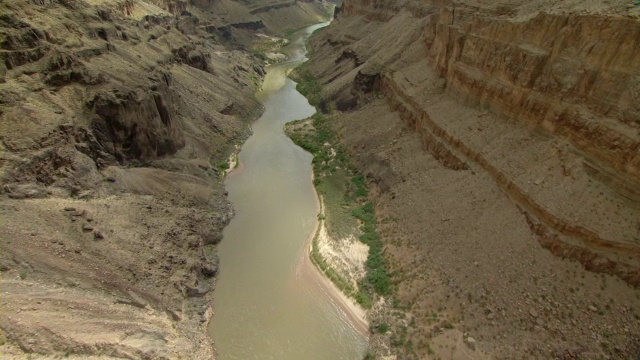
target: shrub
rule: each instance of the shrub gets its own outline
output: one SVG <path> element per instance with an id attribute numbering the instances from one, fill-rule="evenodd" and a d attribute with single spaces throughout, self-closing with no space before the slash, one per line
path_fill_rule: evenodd
<path id="1" fill-rule="evenodd" d="M 372 284 L 375 291 L 379 294 L 384 296 L 389 295 L 391 291 L 389 275 L 384 267 L 380 266 L 368 272 L 365 278 L 368 283 Z"/>
<path id="2" fill-rule="evenodd" d="M 220 171 L 224 171 L 230 168 L 230 167 L 229 163 L 225 160 L 225 161 L 220 162 L 217 167 Z"/>
<path id="3" fill-rule="evenodd" d="M 355 185 L 355 189 L 354 193 L 356 197 L 364 197 L 368 196 L 368 192 L 366 188 L 365 179 L 363 175 L 358 175 L 353 177 L 351 181 Z"/>
<path id="4" fill-rule="evenodd" d="M 357 303 L 361 305 L 362 307 L 366 309 L 370 309 L 372 306 L 372 300 L 370 296 L 365 292 L 361 290 L 356 293 L 354 297 Z"/>
<path id="5" fill-rule="evenodd" d="M 387 332 L 389 328 L 389 325 L 386 323 L 382 323 L 377 326 L 377 327 L 378 332 L 383 334 Z"/>

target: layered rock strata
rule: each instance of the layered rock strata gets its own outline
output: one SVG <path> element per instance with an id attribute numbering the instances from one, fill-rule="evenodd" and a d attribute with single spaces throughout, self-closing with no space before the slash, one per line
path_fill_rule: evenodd
<path id="1" fill-rule="evenodd" d="M 311 42 L 314 56 L 306 67 L 322 82 L 325 101 L 338 110 L 334 127 L 375 190 L 379 212 L 387 217 L 383 222 L 389 260 L 398 267 L 396 301 L 405 304 L 408 320 L 390 335 L 373 337 L 376 350 L 420 358 L 452 348 L 460 356 L 469 350 L 511 358 L 530 353 L 540 356 L 625 357 L 639 351 L 636 339 L 640 329 L 627 325 L 639 308 L 637 287 L 640 283 L 640 214 L 638 204 L 640 123 L 636 90 L 640 67 L 637 42 L 640 23 L 632 16 L 636 10 L 620 3 L 590 7 L 576 6 L 559 1 L 546 8 L 537 2 L 494 5 L 477 2 L 378 2 L 346 1 L 333 24 Z M 383 311 L 373 316 L 379 321 L 394 321 Z M 601 344 L 590 344 L 590 335 L 602 339 Z M 602 317 L 595 322 L 589 311 Z"/>

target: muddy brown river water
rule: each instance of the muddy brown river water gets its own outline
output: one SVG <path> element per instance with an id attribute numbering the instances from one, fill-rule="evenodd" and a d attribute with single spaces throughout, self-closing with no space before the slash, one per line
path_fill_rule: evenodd
<path id="1" fill-rule="evenodd" d="M 290 61 L 268 67 L 262 91 L 258 96 L 265 106 L 264 115 L 253 124 L 253 134 L 243 146 L 239 156 L 239 167 L 228 175 L 226 188 L 236 211 L 235 216 L 224 232 L 224 239 L 218 248 L 221 261 L 221 268 L 214 295 L 214 315 L 209 329 L 219 360 L 238 359 L 296 359 L 362 359 L 368 345 L 365 332 L 321 276 L 317 273 L 308 260 L 307 245 L 315 228 L 318 211 L 315 189 L 312 184 L 311 155 L 292 143 L 282 130 L 286 122 L 311 116 L 316 111 L 295 88 L 295 83 L 286 77 L 287 71 L 306 60 L 304 42 L 313 31 L 329 24 L 324 22 L 294 33 L 293 42 L 286 48 Z"/>

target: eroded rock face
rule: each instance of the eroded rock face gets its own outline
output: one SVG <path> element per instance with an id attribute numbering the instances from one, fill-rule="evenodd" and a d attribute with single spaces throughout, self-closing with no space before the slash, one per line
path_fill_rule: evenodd
<path id="1" fill-rule="evenodd" d="M 404 319 L 415 319 L 416 329 L 394 318 L 396 309 L 374 311 L 372 323 L 397 324 L 391 335 L 373 334 L 371 345 L 383 355 L 428 357 L 439 348 L 466 349 L 462 341 L 473 338 L 473 351 L 479 356 L 489 353 L 510 357 L 519 352 L 545 357 L 547 349 L 558 356 L 626 358 L 640 350 L 627 334 L 640 334 L 638 326 L 629 326 L 629 308 L 639 309 L 640 251 L 638 227 L 640 122 L 638 118 L 637 79 L 640 74 L 639 22 L 633 18 L 639 11 L 619 1 L 596 4 L 534 1 L 503 4 L 462 1 L 392 2 L 348 0 L 330 27 L 312 39 L 313 57 L 305 66 L 324 86 L 322 95 L 334 104 L 333 126 L 360 171 L 366 175 L 382 221 L 379 232 L 384 235 L 386 253 L 402 274 L 395 300 L 408 306 Z M 430 350 L 390 350 L 400 334 L 407 333 L 414 344 L 422 340 L 432 344 Z M 607 339 L 605 348 L 592 343 L 590 334 L 609 328 L 623 331 Z M 607 299 L 613 296 L 626 305 L 613 306 Z M 563 325 L 562 316 L 579 316 Z M 463 351 L 454 350 L 452 356 L 465 356 Z"/>
<path id="2" fill-rule="evenodd" d="M 210 59 L 210 54 L 197 50 L 195 46 L 191 45 L 185 45 L 177 49 L 173 50 L 173 53 L 177 59 L 179 61 L 183 62 L 188 65 L 200 70 L 207 71 L 213 71 L 207 61 Z"/>
<path id="3" fill-rule="evenodd" d="M 70 146 L 94 158 L 98 169 L 110 164 L 139 160 L 147 161 L 174 154 L 188 145 L 187 138 L 201 135 L 206 128 L 216 133 L 229 126 L 221 125 L 224 117 L 211 118 L 208 113 L 218 113 L 215 103 L 225 104 L 237 94 L 246 94 L 243 100 L 234 99 L 236 116 L 244 117 L 256 103 L 252 99 L 249 79 L 240 79 L 232 66 L 236 62 L 245 66 L 248 75 L 260 76 L 259 65 L 253 66 L 254 59 L 230 52 L 221 57 L 211 58 L 214 44 L 205 47 L 201 41 L 184 45 L 186 37 L 176 24 L 185 19 L 194 19 L 190 13 L 173 19 L 165 14 L 145 14 L 140 22 L 125 17 L 135 9 L 130 6 L 120 16 L 118 6 L 111 8 L 98 8 L 74 2 L 75 15 L 79 22 L 72 16 L 67 24 L 54 23 L 40 29 L 25 17 L 18 21 L 19 6 L 8 7 L 3 16 L 3 55 L 9 82 L 3 89 L 7 127 L 6 145 L 11 151 L 64 146 Z M 186 82 L 189 77 L 198 77 L 203 86 L 216 82 L 216 77 L 235 77 L 235 83 L 220 87 L 217 96 L 211 91 L 208 110 L 189 102 L 202 103 L 184 96 Z M 23 121 L 25 116 L 36 120 L 49 138 L 60 126 L 70 126 L 87 136 L 70 136 L 62 143 L 57 144 L 37 134 L 41 129 Z M 184 118 L 201 120 L 197 134 L 184 132 Z M 58 6 L 65 9 L 72 5 L 52 3 L 46 6 L 34 6 L 36 11 Z M 14 80 L 24 73 L 32 78 L 29 82 L 20 84 Z M 237 122 L 227 134 L 233 139 L 240 131 Z M 207 32 L 193 28 L 190 36 L 204 36 Z M 37 56 L 23 56 L 24 49 L 41 54 Z M 32 95 L 43 86 L 53 90 Z M 73 118 L 92 120 L 76 121 L 74 125 L 67 124 Z M 205 71 L 210 75 L 198 76 L 197 71 Z M 68 28 L 74 29 L 73 36 L 67 36 Z M 163 38 L 163 48 L 154 43 Z M 11 161 L 4 168 L 11 169 Z M 46 178 L 47 185 L 54 182 Z"/>
<path id="4" fill-rule="evenodd" d="M 261 109 L 253 96 L 257 80 L 265 75 L 261 62 L 249 53 L 222 45 L 206 29 L 224 27 L 216 12 L 204 12 L 192 6 L 216 6 L 211 1 L 104 1 L 95 6 L 88 2 L 67 0 L 37 1 L 17 0 L 0 4 L 0 176 L 2 183 L 0 190 L 0 252 L 3 298 L 12 305 L 3 307 L 0 353 L 18 357 L 26 352 L 44 356 L 64 355 L 167 359 L 178 358 L 209 359 L 214 355 L 210 340 L 206 340 L 206 324 L 211 315 L 211 293 L 218 270 L 216 247 L 232 214 L 216 164 L 227 159 L 234 146 L 249 134 L 248 123 Z M 246 20 L 249 29 L 228 28 L 229 36 L 240 31 L 249 32 L 262 23 L 252 17 Z M 29 288 L 38 292 L 35 301 Z M 118 329 L 109 327 L 115 321 Z"/>
<path id="5" fill-rule="evenodd" d="M 357 73 L 350 89 L 344 89 L 341 93 L 337 94 L 333 97 L 337 109 L 341 111 L 348 111 L 364 105 L 369 102 L 376 96 L 375 92 L 380 90 L 380 82 L 382 69 L 380 65 L 373 63 L 360 68 Z M 335 61 L 337 63 L 343 60 L 345 52 Z M 360 66 L 356 57 L 354 57 L 356 67 Z M 322 103 L 326 108 L 326 103 L 322 101 Z"/>
<path id="6" fill-rule="evenodd" d="M 568 140 L 587 156 L 594 169 L 611 176 L 612 187 L 640 200 L 640 161 L 638 132 L 640 128 L 640 103 L 637 93 L 640 70 L 640 47 L 636 46 L 640 33 L 640 28 L 636 20 L 595 15 L 558 15 L 541 13 L 527 21 L 499 21 L 470 16 L 461 8 L 455 13 L 448 8 L 443 8 L 438 17 L 426 30 L 425 42 L 430 49 L 429 55 L 435 68 L 447 79 L 448 90 L 470 103 L 489 108 L 502 115 L 528 121 Z"/>
<path id="7" fill-rule="evenodd" d="M 373 64 L 368 64 L 368 66 L 364 67 L 359 71 L 354 80 L 353 89 L 353 93 L 358 93 L 369 94 L 375 90 L 379 82 L 382 69 L 381 65 Z"/>
<path id="8" fill-rule="evenodd" d="M 173 154 L 185 145 L 184 135 L 179 126 L 174 123 L 171 110 L 167 106 L 167 102 L 162 94 L 157 92 L 140 93 L 135 91 L 123 92 L 116 90 L 107 92 L 98 92 L 87 105 L 97 115 L 92 124 L 92 128 L 101 148 L 115 156 L 118 160 L 123 161 L 127 159 L 141 159 L 146 160 Z"/>

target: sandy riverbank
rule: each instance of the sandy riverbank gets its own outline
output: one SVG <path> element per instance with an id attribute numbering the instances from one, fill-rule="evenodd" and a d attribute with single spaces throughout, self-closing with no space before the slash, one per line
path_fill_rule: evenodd
<path id="1" fill-rule="evenodd" d="M 296 274 L 312 281 L 316 281 L 327 294 L 344 313 L 355 328 L 363 334 L 369 336 L 369 324 L 367 318 L 367 311 L 345 294 L 322 273 L 312 262 L 310 255 L 314 238 L 325 229 L 325 220 L 316 220 L 314 228 L 308 239 L 297 269 Z M 323 203 L 314 187 L 314 192 L 316 200 L 316 205 L 319 216 L 317 218 L 324 218 L 324 208 Z"/>

